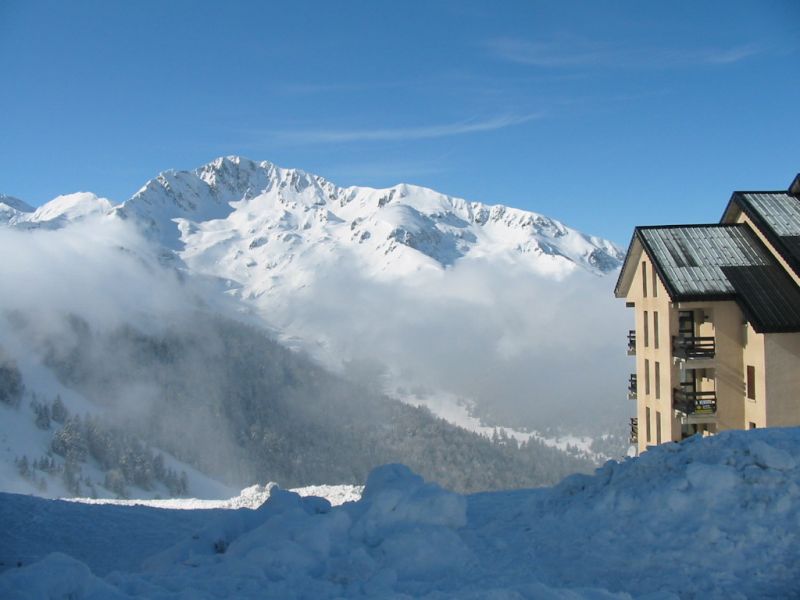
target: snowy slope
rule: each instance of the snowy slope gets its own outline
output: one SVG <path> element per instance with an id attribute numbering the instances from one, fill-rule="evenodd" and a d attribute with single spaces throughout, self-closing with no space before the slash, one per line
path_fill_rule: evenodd
<path id="1" fill-rule="evenodd" d="M 34 212 L 34 208 L 17 198 L 8 195 L 0 194 L 0 224 L 7 223 L 13 223 L 23 215 Z"/>
<path id="2" fill-rule="evenodd" d="M 349 362 L 367 359 L 381 363 L 387 390 L 426 379 L 413 366 L 414 356 L 424 356 L 412 344 L 425 344 L 421 336 L 399 348 L 399 335 L 416 330 L 440 332 L 440 338 L 466 341 L 452 348 L 451 365 L 473 359 L 489 365 L 493 355 L 516 355 L 539 340 L 524 362 L 543 365 L 543 358 L 563 355 L 560 350 L 545 347 L 555 341 L 555 324 L 569 318 L 584 337 L 606 340 L 598 329 L 581 328 L 565 295 L 577 298 L 595 290 L 573 291 L 552 282 L 613 272 L 621 264 L 622 251 L 611 242 L 579 232 L 542 215 L 503 206 L 471 202 L 417 186 L 402 184 L 384 189 L 339 186 L 313 174 L 234 156 L 218 159 L 195 170 L 161 173 L 114 212 L 139 224 L 151 237 L 175 251 L 190 272 L 222 281 L 227 293 L 247 302 L 288 345 L 302 349 L 340 373 Z M 478 389 L 459 375 L 440 370 L 441 377 L 430 376 L 424 383 L 442 399 Z M 480 404 L 488 399 L 508 405 L 524 395 L 534 382 L 524 382 L 508 393 L 465 394 L 470 403 Z M 604 307 L 584 317 L 589 327 L 610 328 L 619 315 Z M 597 396 L 612 398 L 610 382 L 596 387 Z M 469 356 L 472 344 L 486 348 L 481 355 Z M 575 390 L 574 403 L 587 396 L 587 390 Z M 572 345 L 583 347 L 597 343 L 583 338 Z M 539 425 L 532 416 L 526 414 L 526 426 Z M 606 293 L 602 283 L 585 284 Z M 612 365 L 604 364 L 596 370 L 609 373 Z M 495 339 L 476 341 L 476 335 L 488 335 Z M 541 395 L 553 404 L 548 389 Z M 571 401 L 558 397 L 564 407 Z M 608 356 L 604 347 L 596 354 Z"/>
<path id="3" fill-rule="evenodd" d="M 75 224 L 86 228 L 81 237 L 92 240 L 90 226 L 114 236 L 122 221 L 135 224 L 161 246 L 153 253 L 161 261 L 205 280 L 241 300 L 290 346 L 303 349 L 339 372 L 366 356 L 384 369 L 381 390 L 405 400 L 407 396 L 395 392 L 401 384 L 412 387 L 421 379 L 430 393 L 409 399 L 412 404 L 425 404 L 449 419 L 461 408 L 460 398 L 477 405 L 481 400 L 464 392 L 478 388 L 460 372 L 447 371 L 420 351 L 417 345 L 426 346 L 470 374 L 484 370 L 500 380 L 509 380 L 491 356 L 520 354 L 517 348 L 535 344 L 546 357 L 564 355 L 545 346 L 553 337 L 543 328 L 563 319 L 552 310 L 528 310 L 535 292 L 567 313 L 572 310 L 559 293 L 560 282 L 544 289 L 541 280 L 561 280 L 575 273 L 600 275 L 618 267 L 622 254 L 611 242 L 580 233 L 544 216 L 499 205 L 471 202 L 405 183 L 385 189 L 340 187 L 313 174 L 237 157 L 225 157 L 191 171 L 168 171 L 156 176 L 121 206 L 86 192 L 60 196 L 35 210 L 18 200 L 5 197 L 8 224 L 19 229 L 61 229 Z M 16 455 L 40 456 L 46 447 L 38 444 L 38 451 L 15 442 L 0 448 L 1 469 L 11 473 Z M 74 279 L 71 265 L 62 261 L 57 268 L 17 272 L 22 289 L 32 278 L 30 273 Z M 105 253 L 85 246 L 72 264 L 98 264 Z M 527 398 L 530 382 L 522 382 L 502 396 L 495 385 L 491 398 Z M 466 413 L 460 424 L 471 423 L 470 429 L 491 435 L 492 430 Z M 421 335 L 401 336 L 416 331 L 438 336 L 445 347 L 440 350 Z M 543 384 L 537 383 L 542 403 L 555 404 Z M 517 356 L 525 364 L 542 364 L 537 356 Z M 441 374 L 432 380 L 413 361 Z M 454 405 L 427 402 L 427 398 L 453 399 Z M 113 286 L 114 274 L 92 268 L 99 273 Z M 7 435 L 17 440 L 21 429 L 11 427 Z M 37 429 L 25 439 L 45 439 Z M 541 322 L 525 323 L 529 315 L 538 315 Z M 30 386 L 41 373 L 24 377 Z M 585 391 L 575 388 L 575 398 L 585 398 Z M 518 290 L 509 289 L 509 282 L 521 282 Z M 43 394 L 50 400 L 63 389 Z M 572 290 L 569 295 L 582 298 L 585 293 Z M 567 399 L 559 397 L 559 405 L 568 406 Z M 391 325 L 385 332 L 375 324 Z M 597 370 L 613 371 L 600 364 Z"/>
<path id="4" fill-rule="evenodd" d="M 21 229 L 40 228 L 59 228 L 91 217 L 109 214 L 115 206 L 111 201 L 88 192 L 80 192 L 58 196 L 35 210 L 20 201 L 17 201 L 15 214 L 9 216 L 6 222 Z M 6 197 L 0 197 L 0 223 L 3 222 L 2 211 Z"/>
<path id="5" fill-rule="evenodd" d="M 356 260 L 359 266 L 371 273 L 397 277 L 425 268 L 450 266 L 463 257 L 497 256 L 521 261 L 540 272 L 563 274 L 579 266 L 597 272 L 608 272 L 620 266 L 621 250 L 609 241 L 585 235 L 542 215 L 498 205 L 492 206 L 451 197 L 429 189 L 405 184 L 383 189 L 357 187 L 341 188 L 317 175 L 233 156 L 218 159 L 193 171 L 165 172 L 147 184 L 116 211 L 120 217 L 137 219 L 156 240 L 179 251 L 195 271 L 231 279 L 243 286 L 243 294 L 258 296 L 277 286 L 288 273 L 315 269 L 343 256 Z"/>
<path id="6" fill-rule="evenodd" d="M 797 598 L 800 586 L 800 429 L 735 432 L 660 446 L 624 463 L 609 463 L 592 476 L 572 476 L 554 488 L 460 496 L 428 484 L 399 464 L 378 468 L 370 475 L 360 501 L 333 507 L 322 498 L 305 498 L 273 487 L 269 500 L 258 509 L 171 511 L 143 507 L 89 506 L 0 494 L 0 527 L 6 534 L 0 578 L 0 596 L 10 599 L 35 597 L 126 598 L 508 598 L 576 599 L 581 598 Z"/>

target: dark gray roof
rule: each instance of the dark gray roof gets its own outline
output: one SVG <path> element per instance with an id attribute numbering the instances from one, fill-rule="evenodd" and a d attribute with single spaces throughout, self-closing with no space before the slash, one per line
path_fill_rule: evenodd
<path id="1" fill-rule="evenodd" d="M 800 197 L 788 192 L 776 191 L 778 192 L 735 192 L 732 197 L 731 202 L 737 204 L 745 214 L 747 214 L 770 243 L 781 255 L 798 275 L 800 275 Z"/>
<path id="2" fill-rule="evenodd" d="M 636 228 L 636 233 L 649 255 L 674 301 L 713 296 L 733 296 L 736 291 L 721 268 L 733 266 L 763 266 L 773 264 L 775 260 L 746 224 L 731 225 L 696 225 Z"/>
<path id="3" fill-rule="evenodd" d="M 722 267 L 723 271 L 735 290 L 737 302 L 747 318 L 757 332 L 762 333 L 800 331 L 800 289 L 781 267 L 774 265 L 769 266 L 743 267 Z"/>
<path id="4" fill-rule="evenodd" d="M 800 331 L 800 288 L 781 266 L 749 226 L 745 224 L 725 225 L 698 225 L 647 227 L 636 228 L 635 234 L 650 257 L 673 301 L 735 300 L 758 333 L 767 333 Z"/>
<path id="5" fill-rule="evenodd" d="M 779 236 L 800 236 L 800 199 L 786 192 L 741 192 L 743 197 L 761 217 L 768 226 Z"/>

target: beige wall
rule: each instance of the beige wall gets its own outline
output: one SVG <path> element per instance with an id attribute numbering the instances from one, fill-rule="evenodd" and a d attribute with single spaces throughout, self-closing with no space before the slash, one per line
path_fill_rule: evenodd
<path id="1" fill-rule="evenodd" d="M 766 396 L 766 426 L 795 426 L 800 424 L 800 333 L 777 333 L 764 335 L 766 374 L 765 380 Z"/>
<path id="2" fill-rule="evenodd" d="M 717 395 L 717 430 L 740 429 L 744 427 L 744 378 L 742 350 L 745 320 L 738 306 L 732 301 L 709 303 L 713 321 L 713 333 L 716 345 L 716 352 L 713 372 Z"/>
<path id="3" fill-rule="evenodd" d="M 759 428 L 767 426 L 766 400 L 765 345 L 765 336 L 756 332 L 749 322 L 744 329 L 743 366 L 743 385 L 746 393 L 746 367 L 751 364 L 755 369 L 755 400 L 749 399 L 745 396 L 744 404 L 745 408 L 744 423 L 743 427 L 747 428 L 749 423 L 753 423 Z"/>
<path id="4" fill-rule="evenodd" d="M 637 260 L 637 265 L 626 301 L 635 303 L 635 328 L 637 333 L 636 366 L 638 385 L 637 401 L 638 435 L 638 451 L 644 451 L 648 445 L 647 438 L 646 408 L 650 407 L 650 421 L 651 437 L 649 445 L 655 445 L 658 438 L 656 412 L 661 414 L 661 442 L 680 439 L 680 425 L 672 416 L 672 390 L 676 369 L 672 366 L 671 351 L 671 337 L 677 330 L 677 314 L 671 307 L 671 302 L 666 290 L 660 280 L 656 278 L 657 295 L 653 293 L 653 271 L 651 263 L 644 252 L 640 252 L 638 257 L 631 256 L 630 260 Z M 645 297 L 642 282 L 642 262 L 646 263 L 647 293 Z M 649 362 L 650 394 L 646 393 L 645 359 Z M 656 389 L 655 366 L 657 362 L 660 368 L 660 379 L 659 394 Z M 648 344 L 645 347 L 644 324 L 645 311 L 647 312 Z M 658 348 L 656 348 L 656 337 L 654 313 L 658 313 Z"/>

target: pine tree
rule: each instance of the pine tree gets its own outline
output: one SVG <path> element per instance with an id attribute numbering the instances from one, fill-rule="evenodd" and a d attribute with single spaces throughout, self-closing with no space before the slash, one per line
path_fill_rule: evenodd
<path id="1" fill-rule="evenodd" d="M 30 467 L 27 455 L 23 455 L 21 458 L 17 458 L 15 461 L 19 474 L 23 477 L 27 478 L 31 473 Z"/>
<path id="2" fill-rule="evenodd" d="M 69 416 L 68 411 L 61 398 L 60 394 L 57 394 L 52 406 L 51 411 L 51 419 L 57 423 L 63 424 Z"/>
<path id="3" fill-rule="evenodd" d="M 22 382 L 22 376 L 15 363 L 11 361 L 0 362 L 0 402 L 7 404 L 14 407 L 18 406 L 24 390 L 24 386 Z"/>
<path id="4" fill-rule="evenodd" d="M 49 430 L 51 421 L 50 413 L 50 409 L 48 405 L 40 403 L 37 401 L 33 401 L 31 405 L 35 413 L 35 423 L 38 428 L 44 430 Z"/>

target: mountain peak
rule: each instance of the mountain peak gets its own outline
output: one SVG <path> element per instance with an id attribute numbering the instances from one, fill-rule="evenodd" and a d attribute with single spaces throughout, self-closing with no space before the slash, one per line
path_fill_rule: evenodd
<path id="1" fill-rule="evenodd" d="M 621 263 L 622 251 L 609 241 L 584 234 L 540 214 L 519 209 L 463 200 L 423 187 L 402 183 L 383 189 L 352 186 L 343 189 L 317 175 L 235 155 L 218 157 L 194 170 L 166 170 L 146 183 L 135 195 L 112 212 L 121 218 L 132 218 L 150 238 L 179 253 L 205 256 L 206 267 L 223 278 L 252 281 L 261 290 L 268 288 L 261 284 L 301 267 L 311 271 L 345 255 L 358 258 L 365 270 L 384 276 L 401 276 L 425 268 L 447 268 L 463 257 L 502 257 L 557 276 L 579 267 L 599 274 L 613 270 Z M 49 214 L 81 217 L 80 208 L 91 204 L 72 196 L 64 196 L 36 212 L 42 221 Z M 112 211 L 111 206 L 93 196 L 96 210 Z M 27 220 L 14 212 L 16 221 Z"/>
<path id="2" fill-rule="evenodd" d="M 34 211 L 34 208 L 18 198 L 8 195 L 0 194 L 0 205 L 4 205 L 9 208 L 22 213 L 29 213 Z M 0 210 L 2 210 L 1 206 Z"/>

